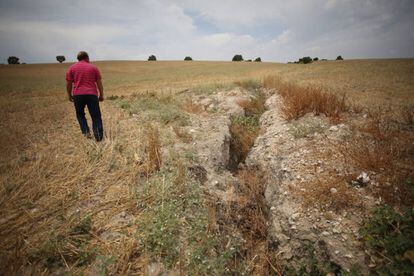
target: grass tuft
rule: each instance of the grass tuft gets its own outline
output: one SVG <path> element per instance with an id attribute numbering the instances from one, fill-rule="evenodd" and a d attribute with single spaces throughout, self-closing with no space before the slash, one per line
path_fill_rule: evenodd
<path id="1" fill-rule="evenodd" d="M 335 122 L 339 122 L 341 118 L 341 113 L 348 111 L 345 94 L 341 95 L 341 96 L 323 91 L 321 87 L 304 87 L 289 83 L 284 82 L 278 77 L 269 76 L 264 79 L 264 87 L 266 88 L 277 89 L 283 100 L 283 105 L 282 110 L 284 117 L 288 120 L 292 120 L 300 118 L 308 113 L 312 113 L 316 115 L 324 114 L 325 115 Z"/>

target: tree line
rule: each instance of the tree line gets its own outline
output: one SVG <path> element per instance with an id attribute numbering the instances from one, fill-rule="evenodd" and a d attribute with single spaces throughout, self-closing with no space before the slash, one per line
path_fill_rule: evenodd
<path id="1" fill-rule="evenodd" d="M 302 57 L 301 59 L 300 57 L 298 61 L 290 62 L 287 63 L 291 64 L 289 63 L 302 64 L 306 64 L 311 63 L 316 61 L 320 61 L 318 57 L 316 57 L 312 58 L 308 56 L 306 57 Z M 260 57 L 255 58 L 254 60 L 250 59 L 244 60 L 242 55 L 241 54 L 237 54 L 233 56 L 232 61 L 238 62 L 242 61 L 249 62 L 255 61 L 253 62 L 260 62 L 262 61 Z M 15 56 L 9 56 L 7 62 L 8 60 L 8 64 L 20 64 L 19 58 Z M 65 56 L 61 55 L 57 55 L 59 56 L 56 56 L 56 60 L 60 63 L 62 63 L 66 60 Z M 148 57 L 148 61 L 157 61 L 157 59 L 155 55 L 151 55 Z M 190 56 L 186 56 L 183 61 L 193 61 L 192 57 Z M 340 61 L 344 59 L 343 58 L 341 55 L 337 56 L 336 60 Z M 321 59 L 321 61 L 327 61 L 327 59 Z"/>
<path id="2" fill-rule="evenodd" d="M 8 60 L 8 64 L 20 64 L 20 60 L 18 57 L 14 56 L 9 56 L 7 62 Z M 232 61 L 244 61 L 242 55 L 238 54 L 236 54 L 232 59 Z M 67 60 L 66 59 L 64 55 L 60 55 L 56 56 L 56 60 L 60 63 L 62 63 Z M 155 55 L 151 55 L 148 57 L 148 61 L 157 61 L 157 59 Z M 193 61 L 193 60 L 191 56 L 186 56 L 184 59 L 184 61 Z M 260 57 L 258 57 L 254 59 L 254 62 L 260 62 L 262 61 Z M 252 59 L 247 59 L 249 60 L 245 60 L 247 62 L 252 62 Z"/>

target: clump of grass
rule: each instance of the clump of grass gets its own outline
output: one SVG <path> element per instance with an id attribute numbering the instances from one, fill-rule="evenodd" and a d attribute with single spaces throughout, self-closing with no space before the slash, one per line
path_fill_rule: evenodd
<path id="1" fill-rule="evenodd" d="M 362 205 L 355 190 L 347 184 L 347 178 L 342 178 L 338 179 L 333 177 L 327 177 L 323 179 L 317 179 L 303 186 L 304 190 L 299 192 L 303 199 L 303 206 L 306 207 L 313 206 L 318 208 L 324 211 L 331 210 L 338 211 L 351 208 L 357 207 L 361 207 Z M 334 175 L 333 173 L 329 175 Z"/>
<path id="2" fill-rule="evenodd" d="M 145 147 L 146 159 L 144 163 L 140 166 L 139 170 L 144 175 L 148 176 L 157 171 L 161 168 L 162 159 L 161 152 L 161 143 L 159 135 L 159 131 L 157 127 L 151 124 L 146 124 L 145 141 Z"/>
<path id="3" fill-rule="evenodd" d="M 261 86 L 261 82 L 257 80 L 248 79 L 248 80 L 235 81 L 234 84 L 245 89 L 250 90 L 255 90 L 260 88 Z"/>
<path id="4" fill-rule="evenodd" d="M 294 121 L 289 129 L 290 133 L 297 139 L 306 137 L 311 134 L 316 133 L 322 133 L 325 129 L 323 125 L 318 122 L 310 121 L 311 122 L 306 122 Z"/>
<path id="5" fill-rule="evenodd" d="M 110 96 L 105 99 L 110 100 L 113 101 L 111 100 L 116 100 L 120 97 L 117 95 L 112 95 Z"/>
<path id="6" fill-rule="evenodd" d="M 377 265 L 375 271 L 381 275 L 410 275 L 414 270 L 414 212 L 411 207 L 406 207 L 400 212 L 395 211 L 391 206 L 387 205 L 373 209 L 371 218 L 365 221 L 359 232 L 363 238 L 366 246 L 370 250 L 371 258 Z"/>
<path id="7" fill-rule="evenodd" d="M 321 87 L 304 87 L 289 83 L 283 82 L 279 77 L 268 77 L 264 79 L 264 88 L 270 88 L 277 89 L 283 100 L 283 105 L 282 110 L 284 117 L 288 120 L 298 119 L 308 113 L 312 113 L 316 115 L 324 114 L 325 115 L 335 122 L 339 121 L 341 117 L 341 113 L 348 111 L 348 106 L 346 102 L 346 98 L 344 94 L 340 96 L 323 91 Z"/>
<path id="8" fill-rule="evenodd" d="M 217 253 L 216 248 L 220 248 L 222 244 L 219 234 L 208 228 L 208 216 L 199 183 L 189 177 L 187 170 L 179 163 L 174 170 L 163 170 L 158 173 L 145 184 L 143 192 L 138 197 L 138 205 L 143 211 L 141 220 L 138 226 L 139 241 L 148 257 L 153 260 L 162 262 L 167 269 L 179 268 L 182 273 L 186 272 L 192 274 L 219 274 L 224 273 L 226 263 L 234 252 L 228 248 Z"/>
<path id="9" fill-rule="evenodd" d="M 356 126 L 352 138 L 352 142 L 345 143 L 341 143 L 338 148 L 345 158 L 359 170 L 372 171 L 377 174 L 378 186 L 373 188 L 375 194 L 389 203 L 396 204 L 405 204 L 414 202 L 414 196 L 409 192 L 410 188 L 407 179 L 414 178 L 412 170 L 412 155 L 414 148 L 412 141 L 414 137 L 413 132 L 409 130 L 405 131 L 401 127 L 391 116 L 388 112 L 384 112 L 384 110 L 380 110 L 370 113 L 370 118 L 360 126 Z"/>
<path id="10" fill-rule="evenodd" d="M 168 124 L 173 123 L 181 125 L 187 125 L 189 119 L 187 114 L 182 111 L 181 103 L 174 98 L 173 96 L 169 95 L 158 95 L 154 93 L 150 93 L 146 94 L 141 94 L 135 95 L 131 98 L 127 100 L 123 100 L 119 102 L 119 106 L 123 109 L 128 110 L 130 114 L 137 114 L 142 116 L 144 120 L 151 121 L 156 121 L 164 124 Z"/>
<path id="11" fill-rule="evenodd" d="M 266 102 L 265 96 L 261 93 L 255 93 L 253 97 L 250 99 L 242 99 L 237 101 L 237 104 L 244 109 L 245 113 L 245 116 L 250 116 L 261 115 L 265 110 L 265 100 Z"/>
<path id="12" fill-rule="evenodd" d="M 173 126 L 173 130 L 177 137 L 184 142 L 187 143 L 191 142 L 193 138 L 192 139 L 192 135 L 188 132 L 186 131 L 182 128 L 178 126 Z"/>
<path id="13" fill-rule="evenodd" d="M 94 249 L 89 244 L 92 237 L 90 232 L 92 228 L 92 221 L 90 216 L 87 216 L 82 219 L 70 229 L 59 233 L 52 233 L 49 239 L 38 248 L 31 253 L 31 261 L 41 260 L 45 261 L 45 266 L 49 268 L 57 266 L 65 267 L 72 266 L 83 266 L 89 264 L 94 260 L 96 253 Z"/>

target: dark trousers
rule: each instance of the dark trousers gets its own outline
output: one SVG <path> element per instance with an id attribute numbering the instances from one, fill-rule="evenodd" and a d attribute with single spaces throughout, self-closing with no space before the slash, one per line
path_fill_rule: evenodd
<path id="1" fill-rule="evenodd" d="M 94 95 L 77 95 L 73 97 L 77 117 L 81 130 L 83 134 L 87 134 L 90 132 L 85 115 L 85 106 L 87 106 L 92 120 L 92 124 L 93 132 L 94 136 L 97 141 L 101 141 L 103 137 L 103 126 L 101 116 L 101 112 L 100 110 L 98 97 Z"/>

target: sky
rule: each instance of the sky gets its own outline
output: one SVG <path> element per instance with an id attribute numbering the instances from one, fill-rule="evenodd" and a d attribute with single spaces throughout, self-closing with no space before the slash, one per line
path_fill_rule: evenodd
<path id="1" fill-rule="evenodd" d="M 300 57 L 307 56 L 332 59 L 341 54 L 345 59 L 414 57 L 414 0 L 226 0 L 56 0 L 0 0 L 0 62 L 5 64 L 8 56 L 18 56 L 22 62 L 33 63 L 43 63 L 56 62 L 56 55 L 64 55 L 68 61 L 74 61 L 78 51 L 84 50 L 89 53 L 91 60 L 146 60 L 150 54 L 155 54 L 158 60 L 183 60 L 185 56 L 190 56 L 195 60 L 230 60 L 236 54 L 242 54 L 245 60 L 261 57 L 263 61 L 283 62 L 296 60 Z"/>

